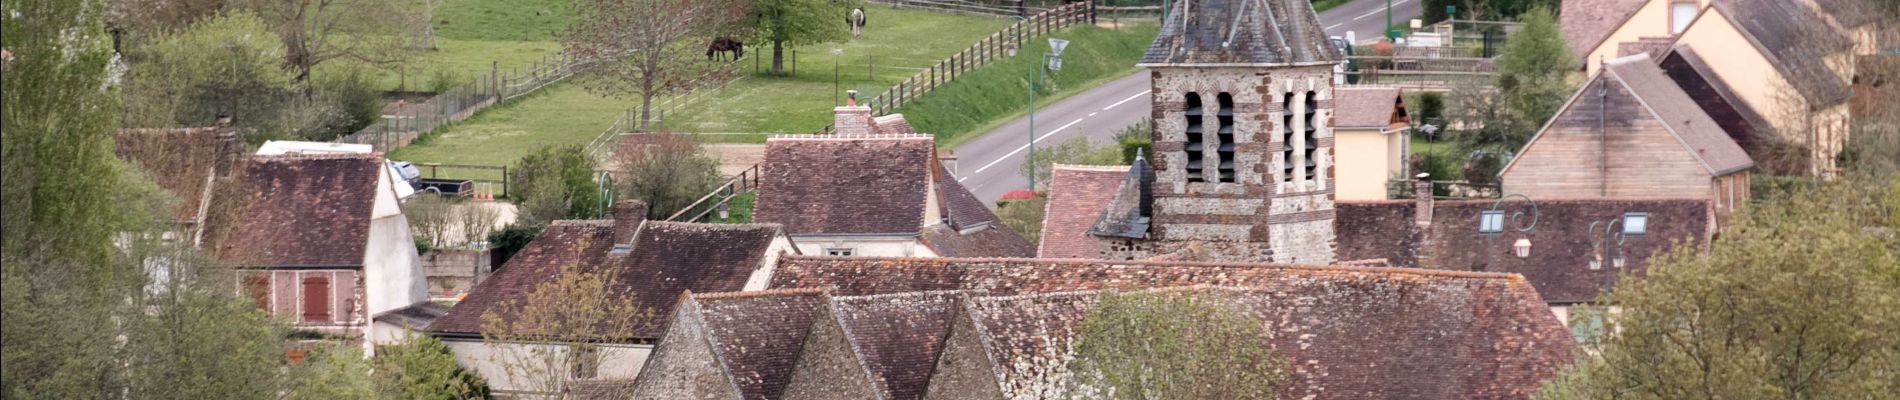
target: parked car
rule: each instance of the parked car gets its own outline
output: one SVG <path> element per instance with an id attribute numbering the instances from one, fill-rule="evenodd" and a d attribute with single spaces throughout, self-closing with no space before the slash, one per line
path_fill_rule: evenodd
<path id="1" fill-rule="evenodd" d="M 424 178 L 420 177 L 419 169 L 411 162 L 389 160 L 389 164 L 394 176 L 406 186 L 416 192 L 455 197 L 468 196 L 474 192 L 474 184 L 472 180 L 462 179 L 450 179 Z M 400 197 L 408 197 L 406 194 Z"/>

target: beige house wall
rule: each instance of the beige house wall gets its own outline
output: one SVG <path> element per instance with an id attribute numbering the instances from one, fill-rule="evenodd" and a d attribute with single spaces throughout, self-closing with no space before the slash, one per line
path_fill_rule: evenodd
<path id="1" fill-rule="evenodd" d="M 1341 128 L 1335 132 L 1336 179 L 1338 179 L 1336 197 L 1337 201 L 1376 200 L 1385 200 L 1387 196 L 1386 184 L 1391 179 L 1403 173 L 1403 144 L 1394 145 L 1407 135 L 1397 133 L 1387 134 L 1371 129 L 1351 129 Z"/>
<path id="2" fill-rule="evenodd" d="M 566 344 L 490 343 L 477 339 L 455 339 L 445 338 L 441 341 L 449 348 L 458 364 L 482 377 L 498 397 L 527 398 L 554 398 L 541 383 L 545 374 L 569 375 L 568 365 L 548 365 L 547 360 L 556 360 L 570 350 Z M 598 346 L 598 365 L 595 377 L 582 379 L 629 380 L 637 376 L 653 349 L 653 345 L 625 344 L 609 344 Z"/>
<path id="3" fill-rule="evenodd" d="M 1599 44 L 1580 62 L 1585 64 L 1586 76 L 1594 76 L 1598 71 L 1602 63 L 1618 58 L 1619 44 L 1625 42 L 1633 42 L 1645 37 L 1667 37 L 1673 35 L 1669 30 L 1671 25 L 1670 10 L 1672 4 L 1689 1 L 1676 0 L 1650 0 Z M 1708 0 L 1689 0 L 1698 3 L 1698 9 L 1707 10 Z M 1590 43 L 1573 43 L 1572 46 L 1590 46 Z"/>
<path id="4" fill-rule="evenodd" d="M 1833 170 L 1833 159 L 1845 141 L 1850 116 L 1847 102 L 1823 109 L 1810 112 L 1808 103 L 1743 33 L 1717 10 L 1712 8 L 1693 23 L 1677 41 L 1677 45 L 1686 45 L 1704 58 L 1712 72 L 1727 85 L 1745 103 L 1760 114 L 1788 140 L 1798 143 L 1815 143 L 1812 156 L 1817 162 L 1813 173 L 1820 174 Z M 1826 59 L 1829 69 L 1846 81 L 1853 71 L 1848 61 L 1852 54 L 1839 54 Z"/>
<path id="5" fill-rule="evenodd" d="M 811 255 L 827 255 L 827 249 L 836 248 L 852 248 L 854 256 L 894 257 L 938 257 L 935 253 L 918 241 L 916 236 L 793 236 L 792 240 L 800 254 Z"/>

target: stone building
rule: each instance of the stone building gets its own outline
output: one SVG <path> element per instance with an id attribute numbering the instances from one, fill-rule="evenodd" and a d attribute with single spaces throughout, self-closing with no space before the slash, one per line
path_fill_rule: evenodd
<path id="1" fill-rule="evenodd" d="M 1230 263 L 1138 262 L 1074 260 L 909 258 L 899 259 L 787 256 L 766 292 L 702 294 L 683 299 L 634 393 L 634 398 L 767 399 L 1007 399 L 1062 398 L 1074 387 L 1068 365 L 1078 327 L 1102 289 L 1205 292 L 1262 321 L 1276 335 L 1262 343 L 1291 364 L 1276 391 L 1280 398 L 1331 399 L 1383 398 L 1400 392 L 1423 398 L 1524 398 L 1569 361 L 1575 346 L 1529 285 L 1515 275 L 1385 268 L 1318 267 Z"/>
<path id="2" fill-rule="evenodd" d="M 1343 58 L 1328 42 L 1309 2 L 1293 0 L 1200 0 L 1179 2 L 1139 64 L 1151 72 L 1154 122 L 1152 159 L 1138 162 L 1113 203 L 1090 233 L 1104 239 L 1108 258 L 1141 259 L 1194 247 L 1224 261 L 1268 261 L 1324 264 L 1333 261 L 1333 65 Z"/>

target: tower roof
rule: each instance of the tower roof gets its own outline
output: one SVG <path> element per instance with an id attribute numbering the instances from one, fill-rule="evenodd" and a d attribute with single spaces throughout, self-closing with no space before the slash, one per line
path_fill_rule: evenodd
<path id="1" fill-rule="evenodd" d="M 1310 2 L 1306 0 L 1184 0 L 1176 3 L 1157 37 L 1139 63 L 1144 66 L 1197 65 L 1286 65 L 1335 63 L 1344 59 L 1338 50 L 1329 44 Z"/>

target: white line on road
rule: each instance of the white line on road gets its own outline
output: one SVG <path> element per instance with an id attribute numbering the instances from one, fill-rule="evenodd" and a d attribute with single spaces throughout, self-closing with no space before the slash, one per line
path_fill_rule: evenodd
<path id="1" fill-rule="evenodd" d="M 1382 8 L 1354 18 L 1352 19 L 1355 21 L 1371 16 L 1386 12 L 1387 9 Z M 1401 4 L 1403 4 L 1411 0 L 1399 0 L 1393 3 L 1388 7 L 1395 7 Z"/>
<path id="2" fill-rule="evenodd" d="M 1324 27 L 1323 30 L 1332 30 L 1332 29 L 1337 27 L 1343 25 L 1343 23 L 1339 23 Z"/>
<path id="3" fill-rule="evenodd" d="M 979 174 L 983 171 L 1027 149 L 1029 145 L 1020 146 L 1013 151 L 981 167 L 969 174 L 970 177 Z M 1041 136 L 1034 140 L 1038 142 L 1054 134 L 1083 121 L 1084 119 L 1079 118 L 1071 122 L 1048 132 Z M 958 178 L 958 183 L 969 177 Z"/>
<path id="4" fill-rule="evenodd" d="M 1103 108 L 1102 111 L 1106 111 L 1115 107 L 1123 104 L 1133 100 L 1141 96 L 1149 94 L 1152 91 L 1143 91 L 1120 101 Z"/>
<path id="5" fill-rule="evenodd" d="M 1087 115 L 1087 117 L 1091 117 L 1096 116 L 1098 112 L 1091 112 L 1091 113 Z"/>

